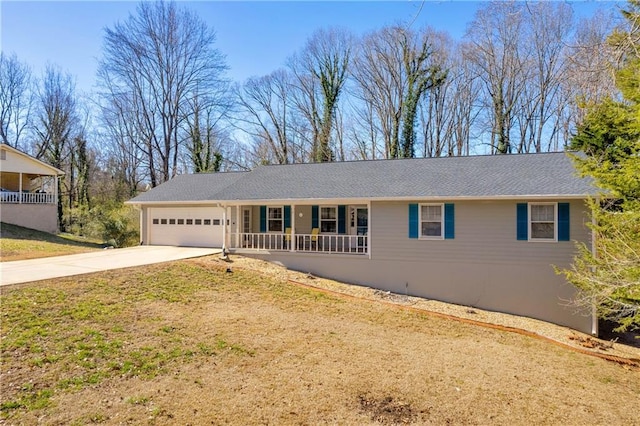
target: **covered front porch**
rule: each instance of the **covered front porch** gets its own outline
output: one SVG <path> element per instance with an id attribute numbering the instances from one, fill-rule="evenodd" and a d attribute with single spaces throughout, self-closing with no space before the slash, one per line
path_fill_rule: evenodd
<path id="1" fill-rule="evenodd" d="M 5 204 L 57 204 L 57 176 L 31 173 L 10 172 L 0 171 L 0 203 Z"/>
<path id="2" fill-rule="evenodd" d="M 235 225 L 231 231 L 229 248 L 235 252 L 276 251 L 365 255 L 370 254 L 369 239 L 369 204 L 314 205 L 293 204 L 291 205 L 242 205 L 235 208 Z"/>

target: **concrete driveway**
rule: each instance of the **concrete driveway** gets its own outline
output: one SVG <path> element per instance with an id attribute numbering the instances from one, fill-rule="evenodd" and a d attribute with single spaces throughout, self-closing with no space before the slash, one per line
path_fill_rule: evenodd
<path id="1" fill-rule="evenodd" d="M 220 249 L 161 246 L 137 246 L 137 247 L 118 249 L 111 249 L 79 254 L 9 262 L 0 262 L 0 285 L 7 285 L 91 273 L 101 271 L 138 266 L 222 253 Z"/>

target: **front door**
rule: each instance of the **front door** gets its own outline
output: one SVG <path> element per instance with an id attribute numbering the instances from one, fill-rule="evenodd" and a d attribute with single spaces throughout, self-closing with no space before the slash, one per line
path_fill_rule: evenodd
<path id="1" fill-rule="evenodd" d="M 243 208 L 242 213 L 242 232 L 245 233 L 251 233 L 251 209 L 249 208 Z"/>
<path id="2" fill-rule="evenodd" d="M 352 206 L 350 209 L 350 235 L 360 236 L 357 238 L 351 238 L 351 248 L 362 248 L 366 246 L 366 238 L 363 237 L 368 235 L 368 208 L 361 206 Z"/>

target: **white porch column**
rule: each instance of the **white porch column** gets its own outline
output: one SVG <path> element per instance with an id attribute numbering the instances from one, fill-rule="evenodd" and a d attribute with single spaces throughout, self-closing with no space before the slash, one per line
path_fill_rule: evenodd
<path id="1" fill-rule="evenodd" d="M 370 260 L 371 258 L 371 239 L 372 241 L 371 233 L 372 226 L 371 217 L 371 203 L 369 200 L 367 203 L 367 211 L 368 215 L 367 222 L 367 246 L 368 256 Z"/>
<path id="2" fill-rule="evenodd" d="M 19 176 L 19 192 L 18 190 L 19 198 L 19 204 L 23 203 L 22 202 L 23 193 L 22 192 L 22 181 L 23 175 L 20 171 Z"/>
<path id="3" fill-rule="evenodd" d="M 290 251 L 295 253 L 296 249 L 296 238 L 295 233 L 296 235 L 295 228 L 296 230 L 295 221 L 296 217 L 295 210 L 295 205 L 291 204 L 291 225 L 290 246 Z"/>
<path id="4" fill-rule="evenodd" d="M 227 243 L 227 208 L 225 205 L 223 208 L 223 247 L 222 245 L 223 252 L 226 251 Z"/>
<path id="5" fill-rule="evenodd" d="M 245 230 L 241 229 L 241 227 L 245 225 L 244 224 L 242 220 L 242 209 L 240 205 L 236 206 L 236 235 L 235 248 L 239 248 L 240 246 L 240 232 Z"/>

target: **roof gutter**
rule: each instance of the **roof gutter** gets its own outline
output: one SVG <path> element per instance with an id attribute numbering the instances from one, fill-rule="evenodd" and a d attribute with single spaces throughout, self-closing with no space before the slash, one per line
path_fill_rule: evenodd
<path id="1" fill-rule="evenodd" d="M 219 205 L 230 206 L 252 204 L 272 204 L 295 203 L 301 205 L 321 204 L 326 203 L 334 204 L 363 203 L 374 201 L 407 201 L 426 200 L 430 201 L 449 200 L 472 201 L 493 201 L 516 200 L 549 199 L 556 199 L 579 200 L 588 198 L 590 194 L 531 194 L 529 195 L 478 196 L 413 196 L 391 197 L 366 197 L 344 198 L 298 198 L 276 199 L 247 199 L 225 200 L 196 200 L 174 201 L 126 201 L 125 204 L 136 205 L 188 205 L 192 206 L 199 205 Z"/>

